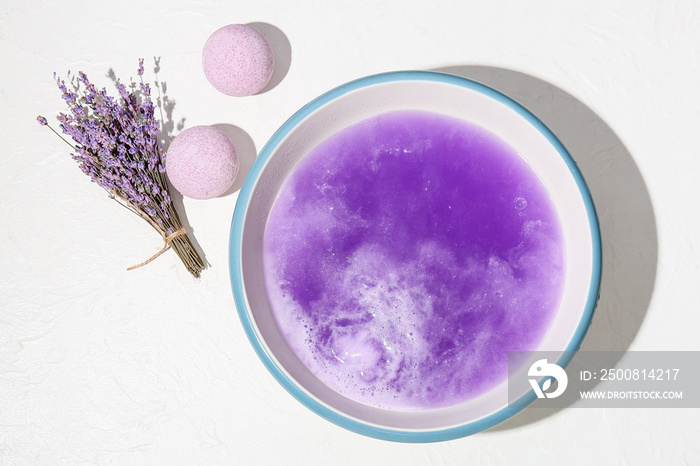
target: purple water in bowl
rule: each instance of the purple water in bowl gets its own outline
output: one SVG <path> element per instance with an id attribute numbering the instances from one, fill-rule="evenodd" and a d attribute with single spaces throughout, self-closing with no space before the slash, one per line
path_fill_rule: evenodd
<path id="1" fill-rule="evenodd" d="M 531 168 L 508 144 L 482 128 L 455 118 L 419 111 L 397 111 L 377 115 L 338 132 L 311 151 L 286 179 L 270 212 L 264 238 L 265 285 L 275 319 L 288 344 L 303 363 L 325 384 L 355 401 L 387 409 L 418 410 L 446 407 L 472 399 L 507 378 L 507 352 L 536 349 L 559 305 L 564 279 L 564 247 L 560 224 L 547 192 Z"/>

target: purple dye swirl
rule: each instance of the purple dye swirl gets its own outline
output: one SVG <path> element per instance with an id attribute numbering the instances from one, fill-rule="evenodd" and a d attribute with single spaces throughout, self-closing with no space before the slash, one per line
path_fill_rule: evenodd
<path id="1" fill-rule="evenodd" d="M 266 288 L 275 318 L 289 345 L 304 364 L 325 384 L 355 401 L 387 409 L 422 410 L 455 405 L 480 395 L 507 377 L 507 352 L 536 349 L 559 305 L 564 278 L 564 246 L 558 217 L 546 190 L 531 168 L 510 146 L 486 130 L 464 121 L 427 112 L 402 111 L 380 114 L 338 132 L 311 151 L 287 178 L 270 212 L 264 238 L 264 263 Z"/>

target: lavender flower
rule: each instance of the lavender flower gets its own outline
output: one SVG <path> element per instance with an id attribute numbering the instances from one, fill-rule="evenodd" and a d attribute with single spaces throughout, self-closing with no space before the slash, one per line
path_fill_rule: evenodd
<path id="1" fill-rule="evenodd" d="M 108 95 L 105 89 L 98 90 L 85 73 L 79 72 L 77 90 L 70 90 L 64 81 L 54 73 L 54 79 L 70 112 L 58 114 L 59 127 L 63 133 L 71 138 L 75 144 L 62 137 L 41 115 L 37 117 L 38 124 L 49 128 L 71 146 L 74 151 L 71 155 L 82 171 L 103 188 L 118 202 L 146 220 L 162 235 L 165 245 L 161 251 L 142 265 L 148 262 L 172 246 L 193 275 L 198 277 L 203 267 L 203 263 L 183 229 L 168 192 L 164 163 L 165 155 L 158 142 L 160 125 L 155 116 L 155 108 L 150 96 L 151 92 L 150 86 L 141 80 L 138 95 L 133 84 L 131 93 L 124 84 L 118 83 L 119 100 Z M 141 78 L 144 72 L 143 59 L 140 59 L 137 73 Z"/>

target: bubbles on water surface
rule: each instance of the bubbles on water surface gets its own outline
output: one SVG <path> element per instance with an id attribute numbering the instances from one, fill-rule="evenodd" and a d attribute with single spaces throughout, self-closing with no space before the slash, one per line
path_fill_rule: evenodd
<path id="1" fill-rule="evenodd" d="M 515 209 L 520 211 L 524 210 L 527 206 L 527 201 L 525 198 L 521 197 L 517 197 L 514 201 L 514 205 Z"/>

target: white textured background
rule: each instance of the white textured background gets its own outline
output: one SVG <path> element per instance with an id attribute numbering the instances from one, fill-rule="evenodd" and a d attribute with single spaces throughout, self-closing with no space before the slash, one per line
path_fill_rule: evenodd
<path id="1" fill-rule="evenodd" d="M 299 107 L 326 90 L 363 75 L 399 69 L 439 69 L 470 77 L 500 90 L 526 105 L 561 138 L 583 170 L 596 201 L 604 236 L 605 271 L 602 299 L 584 349 L 698 350 L 700 274 L 700 3 L 694 0 L 508 1 L 452 1 L 384 0 L 375 2 L 305 1 L 191 1 L 49 2 L 0 0 L 0 135 L 0 464 L 556 464 L 700 464 L 699 410 L 530 409 L 493 430 L 456 441 L 426 445 L 395 444 L 358 436 L 324 421 L 292 399 L 268 374 L 251 349 L 237 318 L 229 285 L 227 246 L 236 193 L 209 201 L 184 200 L 187 219 L 210 265 L 199 281 L 191 278 L 171 251 L 136 272 L 124 270 L 158 250 L 162 241 L 146 224 L 111 201 L 71 162 L 66 145 L 34 121 L 39 113 L 51 118 L 64 107 L 51 75 L 84 70 L 97 85 L 110 87 L 109 68 L 124 80 L 134 76 L 138 57 L 146 57 L 146 78 L 152 82 L 153 57 L 161 57 L 159 77 L 172 101 L 171 136 L 186 126 L 220 124 L 234 137 L 247 166 L 274 131 Z M 229 23 L 255 23 L 267 34 L 281 62 L 271 90 L 257 96 L 236 99 L 219 94 L 207 83 L 200 66 L 202 44 L 215 29 Z"/>

